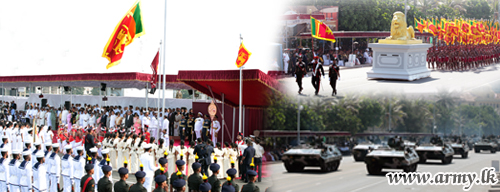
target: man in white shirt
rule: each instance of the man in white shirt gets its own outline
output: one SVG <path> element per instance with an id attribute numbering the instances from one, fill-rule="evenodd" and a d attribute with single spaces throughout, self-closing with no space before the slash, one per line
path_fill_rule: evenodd
<path id="1" fill-rule="evenodd" d="M 110 128 L 114 128 L 115 126 L 117 116 L 115 115 L 114 111 L 111 111 L 111 115 L 109 121 L 109 126 Z"/>
<path id="2" fill-rule="evenodd" d="M 87 111 L 88 110 L 85 110 L 83 115 L 82 113 L 80 116 L 80 118 L 82 122 L 82 126 L 85 127 L 89 126 L 89 123 L 90 117 Z"/>
<path id="3" fill-rule="evenodd" d="M 196 135 L 196 139 L 201 138 L 201 133 L 203 126 L 204 119 L 202 117 L 203 115 L 200 111 L 198 114 L 198 118 L 195 119 L 195 128 L 194 130 Z"/>
<path id="4" fill-rule="evenodd" d="M 216 114 L 213 119 L 212 124 L 210 131 L 210 135 L 211 133 L 213 143 L 215 144 L 217 143 L 218 133 L 221 128 L 220 122 L 218 121 L 218 117 Z"/>
<path id="5" fill-rule="evenodd" d="M 284 69 L 284 73 L 287 74 L 288 74 L 288 66 L 290 58 L 289 59 L 288 51 L 286 51 L 283 53 Z"/>
<path id="6" fill-rule="evenodd" d="M 162 135 L 163 133 L 162 137 L 164 140 L 164 147 L 167 147 L 169 144 L 169 121 L 167 117 L 168 116 L 165 116 L 162 124 Z"/>
<path id="7" fill-rule="evenodd" d="M 151 192 L 152 184 L 155 170 L 156 170 L 159 168 L 155 166 L 155 161 L 153 157 L 150 154 L 152 146 L 151 144 L 145 144 L 144 147 L 145 153 L 140 156 L 140 161 L 143 165 L 143 170 L 146 174 L 145 181 L 143 184 L 143 185 L 146 189 L 149 192 Z"/>
<path id="8" fill-rule="evenodd" d="M 257 139 L 252 138 L 253 141 L 255 141 L 253 146 L 254 146 L 255 151 L 254 160 L 255 169 L 258 171 L 258 182 L 261 182 L 262 170 L 261 165 L 262 167 L 262 157 L 264 152 L 265 152 L 263 147 L 260 144 L 260 139 L 257 138 Z"/>
<path id="9" fill-rule="evenodd" d="M 39 124 L 37 125 L 45 125 L 46 111 L 43 107 L 39 114 Z"/>
<path id="10" fill-rule="evenodd" d="M 149 112 L 145 112 L 147 113 L 142 117 L 141 122 L 142 120 L 142 128 L 143 128 L 147 125 L 149 127 L 151 122 L 151 118 L 149 116 Z"/>
<path id="11" fill-rule="evenodd" d="M 89 120 L 89 126 L 95 127 L 96 125 L 96 116 L 95 118 L 94 113 L 91 113 L 88 122 Z"/>
<path id="12" fill-rule="evenodd" d="M 68 113 L 69 113 L 67 109 L 63 109 L 65 110 L 63 111 L 61 117 L 61 122 L 64 124 L 62 125 L 67 125 L 67 119 Z"/>

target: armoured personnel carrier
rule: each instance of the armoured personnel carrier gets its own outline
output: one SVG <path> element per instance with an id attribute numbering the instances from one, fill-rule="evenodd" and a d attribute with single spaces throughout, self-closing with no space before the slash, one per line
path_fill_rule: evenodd
<path id="1" fill-rule="evenodd" d="M 365 158 L 368 153 L 373 150 L 378 148 L 381 145 L 370 143 L 372 142 L 364 142 L 355 146 L 352 151 L 352 154 L 355 161 L 364 161 Z"/>
<path id="2" fill-rule="evenodd" d="M 284 153 L 282 159 L 285 167 L 288 172 L 298 172 L 303 171 L 305 166 L 314 167 L 320 167 L 322 171 L 336 171 L 338 168 L 342 159 L 342 155 L 338 148 L 334 145 L 318 145 L 314 146 L 305 144 L 303 144 L 289 150 Z"/>
<path id="3" fill-rule="evenodd" d="M 419 145 L 416 149 L 420 159 L 420 163 L 425 163 L 428 159 L 432 159 L 441 160 L 443 164 L 448 164 L 452 162 L 453 158 L 454 151 L 451 145 L 443 142 L 439 137 L 436 136 L 432 138 L 431 139 L 430 143 L 424 144 Z"/>
<path id="4" fill-rule="evenodd" d="M 372 175 L 376 175 L 380 174 L 383 168 L 396 169 L 403 169 L 404 172 L 414 172 L 417 170 L 417 166 L 419 158 L 414 148 L 405 146 L 403 141 L 399 138 L 390 138 L 388 141 L 388 145 L 381 146 L 367 154 L 365 158 L 365 161 L 368 173 Z"/>
<path id="5" fill-rule="evenodd" d="M 492 153 L 496 153 L 498 146 L 496 142 L 491 141 L 487 139 L 484 139 L 475 143 L 474 144 L 474 151 L 475 153 L 479 153 L 482 150 L 486 150 L 491 152 Z"/>

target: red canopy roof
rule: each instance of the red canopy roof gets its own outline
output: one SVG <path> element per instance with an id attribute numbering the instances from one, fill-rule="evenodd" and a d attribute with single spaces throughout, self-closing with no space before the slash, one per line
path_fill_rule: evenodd
<path id="1" fill-rule="evenodd" d="M 0 76 L 0 83 L 2 83 L 4 87 L 25 87 L 30 85 L 35 86 L 59 86 L 84 87 L 100 87 L 102 83 L 106 83 L 107 87 L 118 88 L 145 88 L 146 84 L 150 81 L 152 75 L 143 73 L 130 72 L 128 73 L 97 73 L 75 74 L 44 75 L 22 76 Z M 167 75 L 166 82 L 166 88 L 171 89 L 190 89 L 190 87 L 183 83 L 176 80 L 176 75 Z"/>
<path id="2" fill-rule="evenodd" d="M 301 136 L 313 136 L 317 135 L 326 136 L 350 136 L 352 135 L 348 132 L 334 131 L 315 131 L 305 130 L 301 130 L 300 133 Z M 297 131 L 293 131 L 275 130 L 262 130 L 259 136 L 266 137 L 296 137 L 297 135 Z"/>
<path id="3" fill-rule="evenodd" d="M 218 100 L 222 100 L 222 92 L 224 95 L 224 102 L 234 107 L 238 106 L 239 102 L 239 88 L 240 74 L 239 70 L 219 70 L 217 71 L 179 71 L 177 78 L 177 80 L 182 82 L 203 93 L 211 97 L 213 92 L 213 97 Z M 278 91 L 279 85 L 278 81 L 259 70 L 243 70 L 243 92 L 242 105 L 249 107 L 264 107 L 269 105 L 268 95 Z M 212 93 L 210 90 L 211 87 Z"/>

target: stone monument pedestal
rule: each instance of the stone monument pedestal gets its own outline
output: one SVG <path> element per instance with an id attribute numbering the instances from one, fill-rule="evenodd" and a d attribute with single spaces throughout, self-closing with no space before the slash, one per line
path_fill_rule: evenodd
<path id="1" fill-rule="evenodd" d="M 386 44 L 374 43 L 369 45 L 373 51 L 373 61 L 372 70 L 366 73 L 368 78 L 377 79 L 392 79 L 413 81 L 418 79 L 425 78 L 430 76 L 430 71 L 427 67 L 426 61 L 427 51 L 432 45 L 430 44 Z"/>

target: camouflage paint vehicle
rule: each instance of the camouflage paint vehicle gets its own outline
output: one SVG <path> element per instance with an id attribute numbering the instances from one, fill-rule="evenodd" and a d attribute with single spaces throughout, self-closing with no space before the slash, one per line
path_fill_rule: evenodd
<path id="1" fill-rule="evenodd" d="M 414 149 L 411 147 L 398 148 L 390 147 L 387 145 L 383 145 L 372 151 L 366 155 L 365 160 L 366 165 L 368 173 L 372 175 L 377 175 L 382 173 L 382 168 L 399 169 L 403 169 L 404 172 L 414 172 L 417 170 L 417 166 L 419 159 L 419 157 Z"/>
<path id="2" fill-rule="evenodd" d="M 474 149 L 475 153 L 479 153 L 482 150 L 486 150 L 491 152 L 492 153 L 496 153 L 496 151 L 498 147 L 497 143 L 494 142 L 486 139 L 482 139 L 484 140 L 479 141 L 474 144 Z"/>
<path id="3" fill-rule="evenodd" d="M 427 144 L 423 144 L 415 148 L 419 156 L 420 160 L 419 164 L 420 163 L 424 163 L 429 159 L 441 160 L 443 164 L 448 164 L 452 162 L 453 158 L 454 151 L 451 145 L 449 144 L 434 144 L 431 143 Z"/>
<path id="4" fill-rule="evenodd" d="M 355 161 L 364 161 L 365 158 L 368 153 L 373 150 L 378 148 L 381 145 L 370 143 L 372 142 L 365 142 L 357 145 L 353 148 L 352 153 L 353 157 Z"/>
<path id="5" fill-rule="evenodd" d="M 290 172 L 298 172 L 303 171 L 306 166 L 313 167 L 320 167 L 322 171 L 336 171 L 338 168 L 342 159 L 341 151 L 334 145 L 310 146 L 312 145 L 300 145 L 287 151 L 283 155 L 282 160 L 287 171 Z"/>

